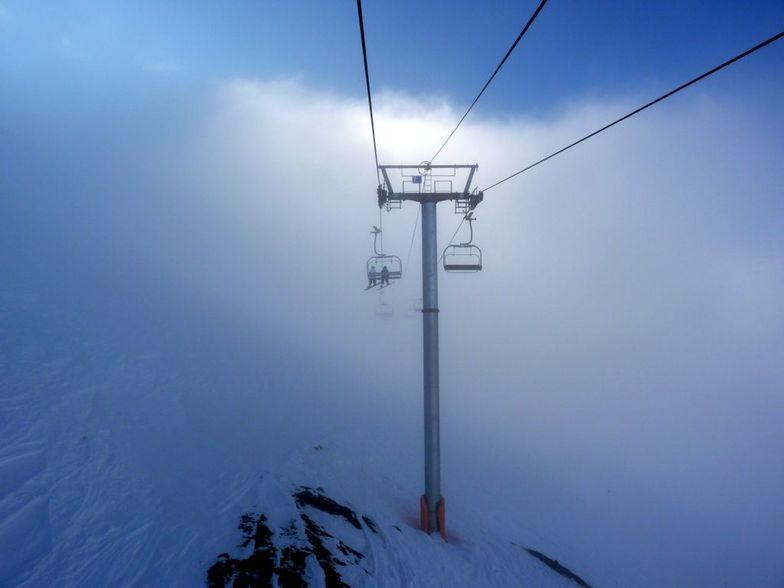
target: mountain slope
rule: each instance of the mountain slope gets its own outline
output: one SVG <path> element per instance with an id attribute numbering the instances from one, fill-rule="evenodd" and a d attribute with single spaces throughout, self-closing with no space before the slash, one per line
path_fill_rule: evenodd
<path id="1" fill-rule="evenodd" d="M 565 586 L 571 583 L 513 543 L 542 549 L 523 528 L 516 535 L 497 534 L 464 505 L 482 502 L 464 491 L 450 524 L 449 544 L 415 529 L 420 485 L 419 448 L 416 413 L 407 418 L 361 399 L 373 377 L 334 362 L 276 332 L 205 307 L 204 300 L 185 301 L 156 285 L 153 298 L 128 267 L 121 271 L 75 276 L 93 287 L 40 289 L 24 278 L 8 284 L 0 299 L 2 320 L 0 496 L 0 586 L 95 585 L 195 586 L 205 583 L 220 554 L 243 559 L 237 524 L 245 514 L 257 525 L 262 516 L 277 542 L 294 521 L 291 542 L 304 544 L 322 530 L 334 537 L 321 543 L 351 565 L 335 567 L 341 582 L 351 585 L 492 586 Z M 359 513 L 360 529 L 303 501 L 305 487 Z M 315 586 L 327 579 L 311 541 L 312 557 L 304 557 L 304 577 Z"/>

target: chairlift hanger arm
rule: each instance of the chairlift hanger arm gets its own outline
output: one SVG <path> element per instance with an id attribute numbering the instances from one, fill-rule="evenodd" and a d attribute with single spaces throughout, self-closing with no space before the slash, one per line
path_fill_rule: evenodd
<path id="1" fill-rule="evenodd" d="M 469 212 L 466 216 L 466 220 L 468 220 L 469 224 L 470 233 L 470 237 L 468 241 L 460 244 L 462 246 L 468 246 L 472 245 L 473 239 L 473 228 L 472 224 L 475 219 L 473 217 L 473 212 Z"/>
<path id="2" fill-rule="evenodd" d="M 378 237 L 382 232 L 381 229 L 374 225 L 370 232 L 374 236 L 373 242 L 373 246 L 374 252 L 376 256 L 383 255 L 383 253 L 379 252 L 377 247 Z"/>

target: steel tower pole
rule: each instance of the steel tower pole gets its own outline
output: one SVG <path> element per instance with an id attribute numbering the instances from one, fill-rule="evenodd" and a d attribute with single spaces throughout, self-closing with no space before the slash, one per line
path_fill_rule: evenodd
<path id="1" fill-rule="evenodd" d="M 423 364 L 425 493 L 420 497 L 420 528 L 427 533 L 438 532 L 446 541 L 445 502 L 441 494 L 440 473 L 439 359 L 438 320 L 438 288 L 437 277 L 439 261 L 437 246 L 437 206 L 438 202 L 455 201 L 455 213 L 467 214 L 483 201 L 483 193 L 475 189 L 471 191 L 471 182 L 479 165 L 472 164 L 431 165 L 429 161 L 415 165 L 377 165 L 384 182 L 377 189 L 378 207 L 400 208 L 403 201 L 415 201 L 421 205 L 422 232 L 423 324 Z M 451 174 L 440 172 L 439 176 L 454 178 L 459 170 L 466 170 L 466 181 L 461 191 L 451 191 L 452 180 L 444 180 L 450 191 L 441 191 L 430 176 L 432 170 L 451 170 Z M 397 181 L 392 183 L 388 170 L 397 170 L 402 178 L 402 190 L 396 190 Z M 406 190 L 407 184 L 414 185 L 419 184 L 419 190 Z"/>
<path id="2" fill-rule="evenodd" d="M 440 437 L 439 414 L 439 350 L 438 327 L 438 285 L 437 280 L 438 268 L 437 233 L 437 203 L 435 199 L 422 201 L 422 245 L 423 309 L 423 354 L 424 376 L 424 441 L 425 463 L 425 492 L 421 507 L 421 521 L 423 529 L 429 533 L 439 531 L 445 538 L 444 517 L 444 508 L 440 487 Z"/>

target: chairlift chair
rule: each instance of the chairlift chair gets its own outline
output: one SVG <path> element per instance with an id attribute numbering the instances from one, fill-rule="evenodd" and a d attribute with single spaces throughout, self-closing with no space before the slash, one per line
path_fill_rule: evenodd
<path id="1" fill-rule="evenodd" d="M 378 251 L 377 244 L 377 237 L 382 231 L 374 226 L 371 232 L 374 236 L 374 255 L 367 260 L 366 266 L 367 276 L 370 284 L 378 284 L 383 286 L 383 280 L 396 280 L 402 278 L 402 261 L 398 256 L 392 255 L 388 255 Z"/>
<path id="2" fill-rule="evenodd" d="M 392 255 L 376 255 L 368 259 L 367 264 L 367 272 L 369 280 L 381 281 L 383 276 L 383 267 L 387 268 L 387 276 L 389 280 L 398 279 L 402 278 L 402 263 L 399 257 Z"/>
<path id="3" fill-rule="evenodd" d="M 375 312 L 376 316 L 383 318 L 392 318 L 394 315 L 394 308 L 391 304 L 382 302 L 377 304 L 375 308 Z"/>
<path id="4" fill-rule="evenodd" d="M 384 294 L 383 290 L 379 289 L 378 292 L 378 302 L 375 307 L 375 312 L 376 316 L 381 318 L 388 319 L 394 317 L 394 307 L 392 304 L 384 302 Z"/>
<path id="5" fill-rule="evenodd" d="M 472 244 L 473 238 L 473 229 L 472 224 L 475 219 L 473 217 L 473 212 L 469 212 L 465 218 L 469 223 L 470 233 L 470 237 L 468 241 L 460 244 L 450 245 L 444 250 L 443 259 L 443 267 L 445 271 L 457 273 L 470 273 L 477 272 L 482 270 L 482 250 L 477 246 Z"/>
<path id="6" fill-rule="evenodd" d="M 422 312 L 423 308 L 423 298 L 413 299 L 406 312 L 405 315 L 408 318 L 415 318 Z"/>
<path id="7" fill-rule="evenodd" d="M 459 272 L 468 273 L 477 272 L 482 270 L 482 253 L 480 248 L 471 244 L 449 245 L 444 253 L 443 266 L 445 271 L 459 273 Z"/>

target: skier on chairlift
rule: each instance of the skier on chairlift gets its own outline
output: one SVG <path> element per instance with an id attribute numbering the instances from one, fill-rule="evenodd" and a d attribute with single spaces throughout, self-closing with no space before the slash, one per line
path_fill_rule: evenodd
<path id="1" fill-rule="evenodd" d="M 377 273 L 375 267 L 376 266 L 372 266 L 368 276 L 369 282 L 368 289 L 372 287 L 376 286 L 377 278 Z"/>
<path id="2" fill-rule="evenodd" d="M 381 271 L 381 284 L 382 286 L 390 284 L 389 279 L 389 271 L 386 265 L 384 265 Z"/>

